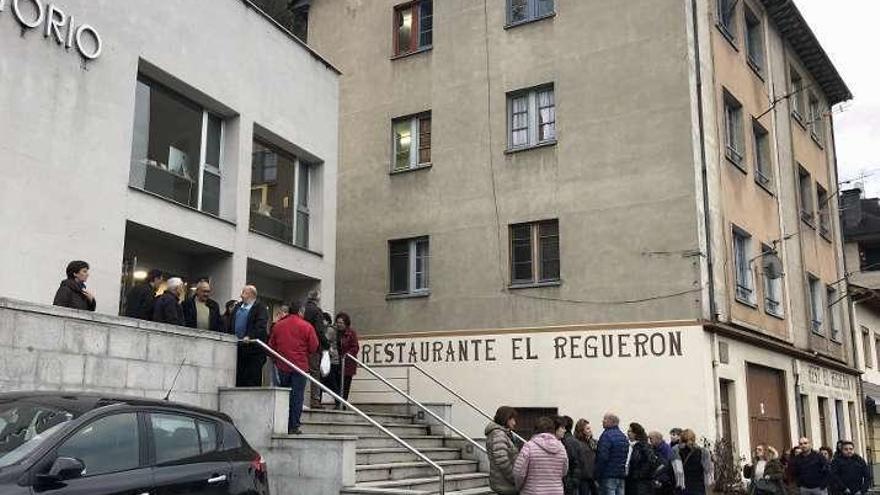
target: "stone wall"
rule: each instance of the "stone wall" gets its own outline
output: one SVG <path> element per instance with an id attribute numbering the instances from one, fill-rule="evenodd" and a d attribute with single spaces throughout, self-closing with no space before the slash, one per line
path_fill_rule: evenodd
<path id="1" fill-rule="evenodd" d="M 93 391 L 162 399 L 180 370 L 170 399 L 216 410 L 218 388 L 235 386 L 236 342 L 234 336 L 101 314 L 85 312 L 0 298 L 0 391 L 33 390 Z"/>

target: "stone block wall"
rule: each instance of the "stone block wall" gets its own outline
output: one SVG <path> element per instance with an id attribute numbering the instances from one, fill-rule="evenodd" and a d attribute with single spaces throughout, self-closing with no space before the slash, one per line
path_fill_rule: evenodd
<path id="1" fill-rule="evenodd" d="M 229 335 L 119 317 L 0 298 L 0 391 L 36 390 L 91 391 L 152 398 L 163 398 L 180 370 L 170 399 L 217 410 L 219 388 L 235 386 L 236 339 Z"/>

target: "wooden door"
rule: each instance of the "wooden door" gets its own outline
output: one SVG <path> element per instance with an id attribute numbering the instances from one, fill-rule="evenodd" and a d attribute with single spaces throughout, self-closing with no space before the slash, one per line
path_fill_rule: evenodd
<path id="1" fill-rule="evenodd" d="M 750 364 L 747 368 L 748 408 L 751 446 L 752 450 L 759 444 L 766 444 L 772 446 L 780 452 L 790 448 L 790 434 L 783 371 Z"/>

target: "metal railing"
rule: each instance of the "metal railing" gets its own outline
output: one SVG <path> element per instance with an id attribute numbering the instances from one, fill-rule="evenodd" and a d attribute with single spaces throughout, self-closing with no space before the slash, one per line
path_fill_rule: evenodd
<path id="1" fill-rule="evenodd" d="M 494 418 L 467 399 L 455 391 L 443 382 L 433 376 L 418 365 L 409 363 L 404 363 L 400 364 L 375 364 L 371 366 L 374 368 L 407 368 L 407 374 L 406 378 L 407 382 L 407 392 L 411 391 L 409 370 L 414 369 L 468 406 L 491 422 L 494 422 Z M 342 356 L 341 369 L 345 370 L 345 360 L 349 358 L 361 366 L 366 366 L 350 354 L 346 353 Z M 515 432 L 511 430 L 511 434 L 522 443 L 526 443 L 525 439 Z M 345 383 L 341 382 L 340 391 Z M 506 428 L 508 425 L 498 425 Z M 343 377 L 344 380 L 344 373 L 342 373 Z"/>
<path id="2" fill-rule="evenodd" d="M 445 472 L 443 468 L 424 454 L 379 423 L 367 414 L 353 405 L 316 379 L 309 374 L 303 371 L 290 361 L 262 341 L 253 339 L 239 341 L 245 344 L 255 344 L 261 346 L 266 353 L 290 367 L 297 373 L 302 376 L 325 392 L 348 409 L 357 414 L 386 435 L 391 438 L 401 446 L 419 458 L 437 471 L 439 479 L 439 495 L 445 495 Z"/>
<path id="3" fill-rule="evenodd" d="M 353 362 L 399 394 L 406 398 L 409 404 L 413 404 L 449 429 L 464 440 L 483 452 L 486 453 L 486 448 L 478 443 L 432 411 L 423 404 L 414 398 L 408 393 L 402 390 L 369 366 L 363 363 L 351 354 L 344 353 L 340 368 L 344 371 L 345 359 L 353 361 Z"/>

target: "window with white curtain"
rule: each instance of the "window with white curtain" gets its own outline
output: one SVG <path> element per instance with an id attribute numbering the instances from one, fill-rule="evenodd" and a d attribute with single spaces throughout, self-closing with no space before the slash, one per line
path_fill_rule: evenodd
<path id="1" fill-rule="evenodd" d="M 556 119 L 554 86 L 550 85 L 513 92 L 508 95 L 508 125 L 509 131 L 508 148 L 513 149 L 524 148 L 556 142 Z"/>

